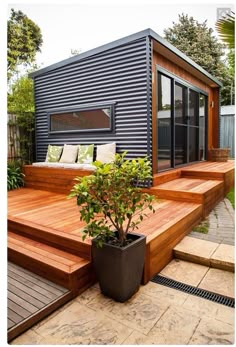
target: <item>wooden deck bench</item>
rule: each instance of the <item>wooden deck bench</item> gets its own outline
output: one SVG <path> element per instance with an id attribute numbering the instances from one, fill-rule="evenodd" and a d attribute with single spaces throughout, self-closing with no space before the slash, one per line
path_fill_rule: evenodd
<path id="1" fill-rule="evenodd" d="M 80 169 L 75 168 L 55 167 L 44 166 L 28 165 L 24 165 L 23 168 L 23 172 L 25 176 L 24 181 L 25 179 L 25 187 L 29 188 L 45 190 L 59 193 L 68 194 L 72 188 L 75 183 L 75 177 L 81 177 L 86 176 L 92 174 L 94 170 L 88 170 L 80 168 Z"/>

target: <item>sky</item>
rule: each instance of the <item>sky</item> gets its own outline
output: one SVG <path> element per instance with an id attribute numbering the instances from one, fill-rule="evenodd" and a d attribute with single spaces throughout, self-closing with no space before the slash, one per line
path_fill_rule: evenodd
<path id="1" fill-rule="evenodd" d="M 118 39 L 148 28 L 152 29 L 162 36 L 164 29 L 170 27 L 173 23 L 178 21 L 178 14 L 184 13 L 192 16 L 200 22 L 207 20 L 208 25 L 214 29 L 215 23 L 217 19 L 217 8 L 231 8 L 234 6 L 224 2 L 215 4 L 208 0 L 204 2 L 200 1 L 194 2 L 188 1 L 187 3 L 175 1 L 141 0 L 97 1 L 89 0 L 85 1 L 79 0 L 73 3 L 69 1 L 65 3 L 58 1 L 55 3 L 40 2 L 42 3 L 27 2 L 23 3 L 19 2 L 9 2 L 7 11 L 9 16 L 11 8 L 22 11 L 40 27 L 42 33 L 43 41 L 41 52 L 37 54 L 37 64 L 41 67 L 47 66 L 67 58 L 71 56 L 71 50 L 76 50 L 83 52 Z"/>

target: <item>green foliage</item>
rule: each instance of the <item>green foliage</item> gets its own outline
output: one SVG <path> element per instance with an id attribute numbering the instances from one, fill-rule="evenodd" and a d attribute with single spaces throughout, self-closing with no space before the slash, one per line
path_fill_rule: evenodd
<path id="1" fill-rule="evenodd" d="M 40 52 L 40 48 L 43 42 L 40 28 L 30 19 L 26 15 L 20 11 L 16 11 L 13 9 L 11 9 L 11 14 L 7 24 L 8 26 L 8 54 L 7 58 L 8 62 L 8 79 L 17 71 L 18 66 L 22 64 L 27 65 L 31 64 L 35 59 L 36 53 Z"/>
<path id="2" fill-rule="evenodd" d="M 34 131 L 34 102 L 33 81 L 26 76 L 23 76 L 14 82 L 8 95 L 8 113 L 17 115 L 16 116 L 15 124 L 11 119 L 8 123 L 8 127 L 18 127 L 20 136 L 17 140 L 19 142 L 20 152 L 19 154 L 22 159 L 22 163 L 31 163 L 33 160 L 33 153 Z"/>
<path id="3" fill-rule="evenodd" d="M 8 112 L 11 113 L 16 114 L 21 113 L 19 114 L 26 113 L 33 113 L 35 109 L 34 108 L 34 95 L 33 80 L 29 78 L 27 77 L 29 76 L 23 76 L 16 80 L 12 85 L 10 93 L 8 95 Z"/>
<path id="4" fill-rule="evenodd" d="M 235 210 L 235 188 L 233 187 L 227 195 L 228 196 L 226 196 L 232 205 L 232 206 Z"/>
<path id="5" fill-rule="evenodd" d="M 78 182 L 74 186 L 69 197 L 77 197 L 77 205 L 81 206 L 80 213 L 80 219 L 88 223 L 84 230 L 85 236 L 98 237 L 98 246 L 101 246 L 106 239 L 111 237 L 116 238 L 112 230 L 117 231 L 120 247 L 126 244 L 128 232 L 133 231 L 143 219 L 145 215 L 144 209 L 148 208 L 154 212 L 152 204 L 154 197 L 142 192 L 141 188 L 138 187 L 141 182 L 152 178 L 150 163 L 147 158 L 141 158 L 130 160 L 125 160 L 126 151 L 122 154 L 117 154 L 114 163 L 104 164 L 98 161 L 94 163 L 96 170 L 93 175 L 75 178 Z"/>
<path id="6" fill-rule="evenodd" d="M 10 162 L 12 163 L 8 163 L 7 172 L 7 187 L 8 191 L 11 190 L 16 189 L 24 185 L 24 175 L 21 171 L 21 167 L 19 163 L 15 162 Z"/>
<path id="7" fill-rule="evenodd" d="M 231 15 L 227 14 L 226 17 L 219 19 L 216 24 L 216 29 L 222 41 L 224 41 L 230 49 L 234 49 L 235 47 L 235 17 L 233 12 L 232 11 Z"/>
<path id="8" fill-rule="evenodd" d="M 173 27 L 164 30 L 164 36 L 168 41 L 207 71 L 221 81 L 223 85 L 221 92 L 221 101 L 222 105 L 230 104 L 232 88 L 234 84 L 234 76 L 230 75 L 227 65 L 223 60 L 225 45 L 219 42 L 215 36 L 213 36 L 213 29 L 207 27 L 207 21 L 200 23 L 188 15 L 180 14 L 178 23 L 173 23 Z"/>
<path id="9" fill-rule="evenodd" d="M 209 229 L 209 221 L 208 219 L 204 219 L 201 223 L 193 228 L 193 231 L 205 234 L 207 234 Z"/>

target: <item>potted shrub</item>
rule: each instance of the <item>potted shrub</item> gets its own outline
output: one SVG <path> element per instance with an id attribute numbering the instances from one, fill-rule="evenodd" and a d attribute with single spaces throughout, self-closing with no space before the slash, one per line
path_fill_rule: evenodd
<path id="1" fill-rule="evenodd" d="M 88 223 L 84 229 L 84 238 L 88 236 L 92 238 L 92 259 L 97 277 L 102 293 L 112 298 L 117 301 L 123 302 L 130 298 L 139 288 L 141 281 L 144 264 L 145 251 L 146 245 L 146 237 L 133 232 L 138 226 L 145 216 L 144 210 L 147 208 L 154 212 L 153 204 L 152 204 L 154 197 L 142 192 L 141 185 L 152 177 L 150 163 L 147 158 L 141 158 L 130 160 L 125 159 L 126 153 L 116 155 L 114 162 L 105 164 L 99 162 L 95 162 L 96 170 L 93 175 L 76 178 L 77 182 L 71 191 L 70 197 L 77 197 L 77 203 L 80 207 L 80 219 Z"/>

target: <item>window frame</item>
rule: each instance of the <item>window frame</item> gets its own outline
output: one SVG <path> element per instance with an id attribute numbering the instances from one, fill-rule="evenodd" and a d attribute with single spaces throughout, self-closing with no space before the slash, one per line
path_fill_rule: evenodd
<path id="1" fill-rule="evenodd" d="M 158 74 L 162 75 L 171 79 L 171 91 L 172 95 L 171 100 L 171 117 L 172 125 L 171 129 L 172 135 L 172 141 L 171 145 L 172 147 L 171 162 L 171 166 L 172 167 L 158 171 L 158 147 L 157 150 L 157 173 L 163 172 L 172 169 L 178 168 L 192 163 L 194 162 L 189 162 L 179 165 L 175 165 L 175 159 L 174 155 L 175 151 L 175 124 L 179 125 L 175 121 L 174 99 L 175 93 L 175 84 L 180 85 L 186 89 L 186 94 L 188 90 L 196 91 L 199 95 L 203 95 L 205 98 L 205 127 L 204 131 L 205 141 L 205 160 L 207 160 L 208 144 L 208 119 L 209 115 L 208 110 L 208 102 L 209 96 L 208 92 L 201 89 L 201 88 L 194 85 L 185 80 L 171 72 L 160 66 L 156 65 L 157 82 L 158 80 Z M 158 88 L 157 86 L 156 99 L 157 104 L 158 102 Z M 157 112 L 156 117 L 157 115 L 157 123 L 158 121 L 158 103 L 156 106 Z M 198 128 L 200 134 L 200 126 L 191 126 Z M 188 113 L 188 109 L 185 109 L 185 112 Z M 158 137 L 158 129 L 156 129 L 157 135 Z M 187 100 L 186 106 L 189 104 Z M 200 160 L 195 161 L 200 163 Z M 188 95 L 187 96 L 186 96 L 188 101 Z"/>
<path id="2" fill-rule="evenodd" d="M 87 134 L 92 133 L 109 132 L 113 132 L 114 128 L 115 103 L 109 102 L 110 103 L 94 104 L 89 104 L 83 105 L 76 107 L 65 107 L 58 109 L 52 109 L 47 111 L 48 127 L 48 133 L 51 135 L 55 134 L 76 133 L 83 133 Z M 60 114 L 77 112 L 86 111 L 90 111 L 100 109 L 105 109 L 103 108 L 110 109 L 110 127 L 108 128 L 86 129 L 82 129 L 60 130 L 51 130 L 51 116 L 55 114 L 59 115 Z"/>

